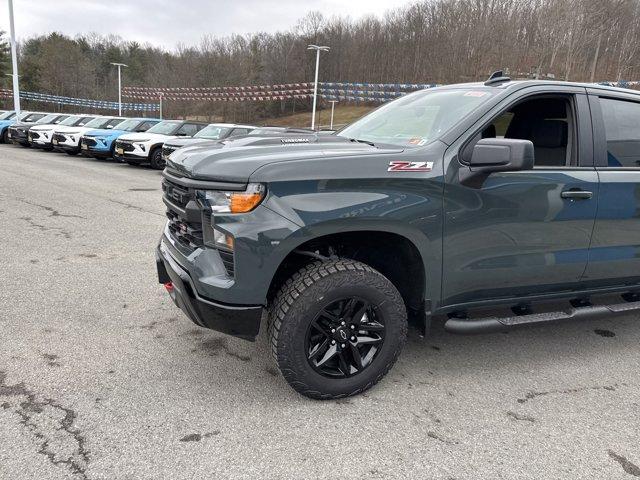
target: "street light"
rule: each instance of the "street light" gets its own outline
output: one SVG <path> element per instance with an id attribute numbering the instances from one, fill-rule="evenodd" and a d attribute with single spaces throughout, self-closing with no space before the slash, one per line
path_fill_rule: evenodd
<path id="1" fill-rule="evenodd" d="M 312 118 L 311 129 L 313 130 L 315 127 L 315 120 L 317 100 L 318 80 L 319 69 L 320 51 L 329 51 L 331 47 L 325 46 L 312 45 L 308 45 L 308 50 L 316 50 L 316 62 L 315 75 L 314 88 L 313 101 Z"/>
<path id="2" fill-rule="evenodd" d="M 20 112 L 19 80 L 18 75 L 16 46 L 13 7 L 13 0 L 8 0 L 9 12 L 10 27 L 11 45 L 12 67 L 13 92 L 14 100 L 14 109 L 16 113 L 16 118 L 19 118 Z"/>
<path id="3" fill-rule="evenodd" d="M 119 112 L 119 116 L 122 116 L 122 96 L 121 75 L 121 67 L 128 67 L 128 65 L 121 63 L 116 63 L 110 62 L 110 64 L 118 67 L 118 96 Z"/>

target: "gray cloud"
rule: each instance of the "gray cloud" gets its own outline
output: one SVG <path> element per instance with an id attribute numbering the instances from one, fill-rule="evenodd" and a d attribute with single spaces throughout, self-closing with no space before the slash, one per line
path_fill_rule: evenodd
<path id="1" fill-rule="evenodd" d="M 382 16 L 387 10 L 412 3 L 412 0 L 241 0 L 234 1 L 214 0 L 49 0 L 15 0 L 14 4 L 17 36 L 21 39 L 47 32 L 56 31 L 70 35 L 93 32 L 104 35 L 113 34 L 128 40 L 135 40 L 142 43 L 147 42 L 172 50 L 179 43 L 191 45 L 199 42 L 203 35 L 225 36 L 236 33 L 241 34 L 260 31 L 271 32 L 290 29 L 306 13 L 313 10 L 322 11 L 326 16 L 339 15 L 359 18 L 365 15 Z M 0 29 L 9 31 L 7 10 L 0 12 Z M 6 2 L 1 2 L 0 9 L 7 9 Z"/>

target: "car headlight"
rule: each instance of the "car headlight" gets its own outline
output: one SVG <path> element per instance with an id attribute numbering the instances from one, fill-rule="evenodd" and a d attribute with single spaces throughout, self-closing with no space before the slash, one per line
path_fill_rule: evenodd
<path id="1" fill-rule="evenodd" d="M 204 204 L 210 208 L 212 213 L 245 213 L 249 212 L 259 205 L 264 198 L 267 191 L 263 184 L 248 184 L 245 191 L 224 191 L 202 190 L 197 191 L 197 196 Z"/>

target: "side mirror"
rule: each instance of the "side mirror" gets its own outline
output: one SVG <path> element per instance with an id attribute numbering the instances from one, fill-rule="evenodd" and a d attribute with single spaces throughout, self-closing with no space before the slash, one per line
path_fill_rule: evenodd
<path id="1" fill-rule="evenodd" d="M 497 138 L 486 138 L 477 142 L 473 149 L 469 164 L 460 166 L 459 175 L 460 184 L 474 188 L 481 188 L 485 180 L 491 173 L 498 172 L 529 170 L 534 167 L 534 147 L 532 142 L 528 140 Z"/>

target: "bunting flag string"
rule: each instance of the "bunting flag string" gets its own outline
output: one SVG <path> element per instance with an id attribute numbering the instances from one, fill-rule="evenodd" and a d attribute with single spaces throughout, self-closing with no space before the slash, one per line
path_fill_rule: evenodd
<path id="1" fill-rule="evenodd" d="M 20 99 L 48 103 L 53 103 L 63 105 L 68 105 L 98 109 L 111 110 L 118 110 L 119 106 L 118 102 L 99 100 L 69 97 L 32 92 L 24 91 L 20 91 Z M 122 103 L 122 109 L 132 111 L 158 111 L 160 106 L 156 103 L 151 104 L 143 103 Z M 11 98 L 13 95 L 12 90 L 4 89 L 0 89 L 0 98 Z"/>

